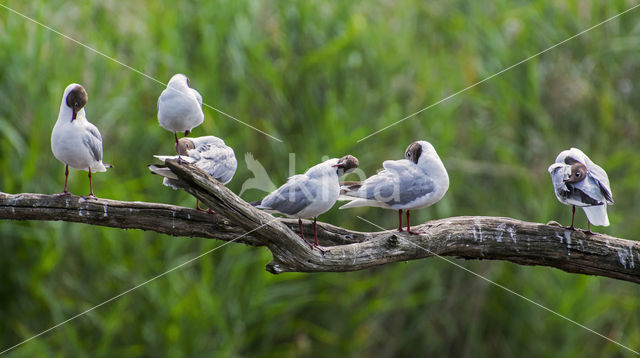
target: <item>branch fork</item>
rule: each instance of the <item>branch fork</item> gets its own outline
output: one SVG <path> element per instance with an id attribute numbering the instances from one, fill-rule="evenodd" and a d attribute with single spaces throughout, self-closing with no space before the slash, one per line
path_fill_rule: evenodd
<path id="1" fill-rule="evenodd" d="M 132 202 L 103 199 L 87 200 L 77 196 L 61 196 L 38 194 L 0 194 L 0 219 L 13 220 L 59 220 L 119 228 L 148 230 L 175 236 L 212 238 L 255 246 L 265 246 L 272 252 L 273 260 L 265 266 L 270 273 L 297 272 L 337 272 L 354 271 L 395 262 L 420 259 L 436 255 L 469 259 L 502 260 L 524 265 L 537 265 L 554 267 L 568 272 L 602 276 L 640 283 L 640 242 L 599 234 L 589 235 L 582 231 L 573 231 L 561 226 L 527 222 L 505 217 L 468 216 L 439 219 L 417 226 L 425 234 L 415 235 L 393 231 L 358 232 L 318 222 L 318 236 L 320 244 L 329 248 L 327 252 L 312 249 L 297 233 L 297 220 L 276 218 L 251 206 L 220 183 L 192 165 L 168 159 L 165 163 L 179 178 L 185 190 L 216 211 L 216 215 L 178 206 L 155 203 Z M 305 234 L 313 232 L 311 221 L 303 220 L 303 230 Z"/>

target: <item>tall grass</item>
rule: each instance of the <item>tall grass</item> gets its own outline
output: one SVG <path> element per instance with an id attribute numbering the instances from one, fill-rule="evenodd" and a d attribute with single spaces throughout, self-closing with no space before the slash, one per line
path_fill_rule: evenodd
<path id="1" fill-rule="evenodd" d="M 76 2 L 35 0 L 28 2 L 12 0 L 4 3 L 165 83 L 174 73 L 185 72 L 208 104 L 284 140 L 277 142 L 206 107 L 205 121 L 192 135 L 218 135 L 236 150 L 240 167 L 229 187 L 237 193 L 251 174 L 244 164 L 244 153 L 251 152 L 268 170 L 277 186 L 283 183 L 289 170 L 289 153 L 295 153 L 295 167 L 299 173 L 327 156 L 356 155 L 366 173 L 374 173 L 385 159 L 399 159 L 410 142 L 421 138 L 433 142 L 449 171 L 452 186 L 443 200 L 433 207 L 415 212 L 415 222 L 457 215 L 499 215 L 540 222 L 570 220 L 570 209 L 555 200 L 546 168 L 560 151 L 576 145 L 609 172 L 616 204 L 608 212 L 613 226 L 596 230 L 632 240 L 640 230 L 638 215 L 640 163 L 637 84 L 640 80 L 638 9 L 618 18 L 364 141 L 357 140 L 634 5 L 629 1 L 396 1 L 126 1 L 116 0 Z M 631 356 L 629 352 L 436 258 L 395 264 L 354 273 L 269 275 L 263 268 L 270 258 L 268 250 L 232 244 L 15 349 L 9 356 L 287 356 L 443 356 Z M 122 66 L 0 8 L 0 191 L 58 193 L 63 185 L 63 166 L 50 152 L 50 136 L 64 87 L 71 82 L 83 83 L 89 94 L 88 118 L 102 130 L 106 162 L 114 163 L 113 170 L 93 176 L 96 195 L 105 198 L 162 202 L 193 206 L 192 196 L 165 188 L 146 168 L 155 154 L 172 152 L 172 135 L 156 124 L 156 101 L 162 86 Z M 154 234 L 61 222 L 0 222 L 0 323 L 0 349 L 6 348 L 218 245 L 216 240 L 180 239 Z M 506 263 L 457 262 L 630 347 L 640 348 L 640 289 L 634 284 Z M 376 230 L 355 217 L 361 215 L 386 227 L 395 226 L 395 213 L 375 208 L 332 210 L 320 219 L 357 230 Z M 72 171 L 70 191 L 84 196 L 89 191 L 85 172 Z M 252 201 L 265 194 L 252 189 L 242 196 Z M 577 214 L 577 226 L 587 226 L 583 214 Z"/>

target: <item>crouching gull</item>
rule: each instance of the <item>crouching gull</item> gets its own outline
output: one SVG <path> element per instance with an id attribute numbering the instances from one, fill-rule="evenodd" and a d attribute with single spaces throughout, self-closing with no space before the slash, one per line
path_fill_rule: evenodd
<path id="1" fill-rule="evenodd" d="M 202 97 L 199 92 L 190 87 L 190 82 L 187 76 L 183 74 L 176 74 L 170 80 L 166 88 L 161 94 L 158 99 L 158 121 L 161 126 L 167 130 L 173 132 L 176 144 L 178 147 L 178 141 L 177 132 L 184 132 L 186 137 L 192 129 L 203 123 L 204 118 L 204 114 L 202 110 Z"/>
<path id="2" fill-rule="evenodd" d="M 256 207 L 271 212 L 277 212 L 293 218 L 298 218 L 300 236 L 304 239 L 301 219 L 313 217 L 314 243 L 311 247 L 315 247 L 323 251 L 326 250 L 318 244 L 317 229 L 317 217 L 331 208 L 339 198 L 340 190 L 339 177 L 354 170 L 358 167 L 358 160 L 354 156 L 348 155 L 341 158 L 332 158 L 314 166 L 305 173 L 290 177 L 286 183 L 259 201 L 250 203 Z"/>
<path id="3" fill-rule="evenodd" d="M 590 225 L 603 226 L 609 226 L 607 211 L 607 204 L 611 205 L 614 203 L 607 173 L 599 166 L 594 163 L 580 150 L 575 147 L 560 153 L 553 164 L 548 168 L 554 188 L 555 195 L 561 203 L 572 206 L 572 221 L 569 229 L 574 230 L 575 206 L 582 207 L 588 220 L 588 228 L 587 233 L 591 233 Z"/>
<path id="4" fill-rule="evenodd" d="M 447 191 L 449 186 L 449 179 L 446 169 L 432 145 L 426 141 L 417 141 L 410 144 L 406 150 L 405 155 L 406 159 L 398 160 L 388 160 L 383 162 L 383 170 L 361 182 L 344 182 L 341 188 L 341 196 L 339 200 L 350 200 L 350 202 L 340 207 L 342 209 L 363 206 L 372 206 L 398 210 L 398 216 L 399 222 L 398 231 L 402 232 L 402 211 L 406 209 L 407 227 L 407 232 L 416 234 L 420 233 L 411 231 L 410 222 L 410 211 L 430 206 L 439 201 Z"/>
<path id="5" fill-rule="evenodd" d="M 225 184 L 231 181 L 237 169 L 237 161 L 233 149 L 225 144 L 223 140 L 214 136 L 201 136 L 203 137 L 191 138 L 184 137 L 179 139 L 177 149 L 178 155 L 182 155 L 182 160 L 192 164 L 217 180 Z M 149 165 L 148 167 L 152 173 L 160 175 L 164 177 L 163 184 L 174 189 L 181 188 L 178 178 L 166 165 Z M 178 159 L 178 156 L 164 156 L 156 155 L 155 157 L 163 161 L 170 159 Z M 201 210 L 198 199 L 196 199 L 196 209 Z M 208 209 L 208 212 L 214 214 L 214 210 Z"/>
<path id="6" fill-rule="evenodd" d="M 64 191 L 59 195 L 68 195 L 67 185 L 70 166 L 75 169 L 88 171 L 90 191 L 88 198 L 95 198 L 92 185 L 92 172 L 105 172 L 111 165 L 103 163 L 103 147 L 102 138 L 98 128 L 87 120 L 84 107 L 87 103 L 89 97 L 83 86 L 74 83 L 67 86 L 62 97 L 58 118 L 51 136 L 51 148 L 55 157 L 65 164 L 65 178 Z"/>

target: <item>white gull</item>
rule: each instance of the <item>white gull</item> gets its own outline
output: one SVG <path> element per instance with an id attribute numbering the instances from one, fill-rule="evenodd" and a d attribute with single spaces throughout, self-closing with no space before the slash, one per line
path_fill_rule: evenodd
<path id="1" fill-rule="evenodd" d="M 90 190 L 89 198 L 95 198 L 92 186 L 92 172 L 105 172 L 111 165 L 103 163 L 103 144 L 101 135 L 97 127 L 87 120 L 84 108 L 88 100 L 87 92 L 81 85 L 73 83 L 66 87 L 61 102 L 58 118 L 51 136 L 51 146 L 54 156 L 65 164 L 65 183 L 62 195 L 69 194 L 67 187 L 69 166 L 76 169 L 88 171 Z"/>

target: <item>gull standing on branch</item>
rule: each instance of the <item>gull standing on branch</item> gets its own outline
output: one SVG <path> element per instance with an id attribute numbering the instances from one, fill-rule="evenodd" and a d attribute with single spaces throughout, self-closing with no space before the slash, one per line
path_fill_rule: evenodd
<path id="1" fill-rule="evenodd" d="M 93 192 L 92 183 L 92 172 L 104 172 L 112 166 L 102 162 L 103 154 L 102 138 L 98 128 L 87 120 L 84 107 L 87 103 L 89 97 L 83 86 L 74 83 L 67 86 L 62 97 L 58 118 L 51 136 L 51 146 L 54 156 L 65 164 L 65 180 L 64 191 L 59 195 L 70 195 L 67 189 L 69 166 L 76 169 L 88 171 L 90 190 L 89 198 L 96 198 Z"/>
<path id="2" fill-rule="evenodd" d="M 335 158 L 327 160 L 310 168 L 306 173 L 290 177 L 286 183 L 260 201 L 250 203 L 256 207 L 271 212 L 277 212 L 293 218 L 298 218 L 300 235 L 304 240 L 301 218 L 314 217 L 314 244 L 309 246 L 326 250 L 318 244 L 317 229 L 317 216 L 329 210 L 336 202 L 340 193 L 339 177 L 354 170 L 358 167 L 358 160 L 354 156 L 348 155 L 339 159 Z"/>
<path id="3" fill-rule="evenodd" d="M 344 182 L 342 187 L 340 200 L 350 200 L 350 202 L 340 207 L 340 209 L 363 206 L 373 206 L 398 210 L 399 225 L 397 230 L 402 232 L 402 211 L 406 209 L 407 227 L 407 233 L 420 233 L 411 231 L 410 222 L 410 211 L 430 206 L 439 201 L 447 191 L 449 186 L 449 179 L 446 169 L 432 145 L 426 141 L 417 141 L 410 144 L 405 153 L 406 159 L 398 160 L 388 160 L 383 162 L 383 170 L 361 182 Z"/>
<path id="4" fill-rule="evenodd" d="M 167 130 L 173 132 L 177 149 L 178 143 L 177 132 L 184 132 L 186 137 L 192 129 L 203 123 L 204 118 L 204 114 L 202 110 L 202 97 L 199 92 L 190 87 L 190 82 L 187 76 L 183 74 L 176 74 L 170 80 L 167 86 L 158 99 L 158 121 L 161 126 Z"/>
<path id="5" fill-rule="evenodd" d="M 607 204 L 614 205 L 612 194 L 607 173 L 599 166 L 594 163 L 580 150 L 575 147 L 560 153 L 553 164 L 548 168 L 554 188 L 555 195 L 561 203 L 572 206 L 572 221 L 569 229 L 574 230 L 575 206 L 582 207 L 588 220 L 588 228 L 587 233 L 591 233 L 590 227 L 591 223 L 598 226 L 609 226 L 607 211 Z"/>
<path id="6" fill-rule="evenodd" d="M 223 140 L 214 136 L 202 136 L 204 137 L 190 138 L 184 137 L 179 139 L 177 150 L 178 154 L 183 156 L 182 159 L 192 164 L 217 180 L 225 184 L 231 181 L 237 169 L 237 161 L 233 149 L 225 144 Z M 163 184 L 174 189 L 181 188 L 178 178 L 166 165 L 149 165 L 148 168 L 154 173 L 164 177 Z M 178 156 L 162 156 L 156 155 L 155 157 L 163 161 L 170 159 L 178 159 Z M 196 199 L 196 209 L 201 210 L 198 199 Z M 214 214 L 214 210 L 208 209 L 208 212 Z"/>

